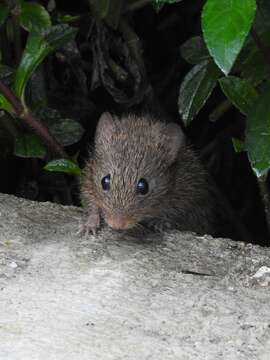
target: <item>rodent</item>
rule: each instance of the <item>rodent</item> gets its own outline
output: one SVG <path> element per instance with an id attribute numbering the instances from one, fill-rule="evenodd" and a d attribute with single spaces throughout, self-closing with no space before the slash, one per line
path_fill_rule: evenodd
<path id="1" fill-rule="evenodd" d="M 180 126 L 175 123 L 167 123 L 159 120 L 150 115 L 139 116 L 131 114 L 120 118 L 105 112 L 99 120 L 95 135 L 94 148 L 83 171 L 81 190 L 82 199 L 88 210 L 88 218 L 83 231 L 96 233 L 101 224 L 101 217 L 112 228 L 120 230 L 128 229 L 143 224 L 152 226 L 156 229 L 175 228 L 185 231 L 193 231 L 200 235 L 206 234 L 217 235 L 222 235 L 219 230 L 220 214 L 216 196 L 206 170 L 201 163 L 192 148 L 187 144 L 185 136 Z"/>

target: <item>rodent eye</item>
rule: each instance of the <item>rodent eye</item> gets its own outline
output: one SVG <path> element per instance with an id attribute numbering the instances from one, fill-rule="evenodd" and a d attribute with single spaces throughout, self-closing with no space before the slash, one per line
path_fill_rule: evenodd
<path id="1" fill-rule="evenodd" d="M 138 194 L 144 195 L 148 193 L 149 189 L 149 186 L 147 181 L 143 178 L 142 178 L 138 181 L 136 190 Z"/>
<path id="2" fill-rule="evenodd" d="M 106 176 L 102 178 L 101 182 L 103 190 L 106 191 L 110 190 L 110 183 L 111 177 L 109 173 L 107 176 L 106 174 Z"/>

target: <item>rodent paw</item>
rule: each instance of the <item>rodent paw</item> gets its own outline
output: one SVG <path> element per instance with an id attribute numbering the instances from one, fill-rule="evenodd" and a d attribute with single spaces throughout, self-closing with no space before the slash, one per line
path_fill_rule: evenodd
<path id="1" fill-rule="evenodd" d="M 87 236 L 91 234 L 96 235 L 98 230 L 100 227 L 100 217 L 98 213 L 94 213 L 89 215 L 86 222 L 79 224 L 79 228 L 77 234 L 80 236 Z"/>

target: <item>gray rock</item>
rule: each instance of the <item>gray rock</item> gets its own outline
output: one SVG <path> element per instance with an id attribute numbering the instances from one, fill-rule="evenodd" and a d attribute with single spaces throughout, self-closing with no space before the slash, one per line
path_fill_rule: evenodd
<path id="1" fill-rule="evenodd" d="M 127 233 L 118 233 L 105 229 L 95 237 L 80 238 L 76 233 L 83 215 L 82 210 L 74 207 L 65 207 L 49 203 L 38 203 L 0 194 L 0 360 L 7 360 L 85 360 L 170 360 L 209 359 L 268 360 L 270 355 L 270 289 L 267 281 L 258 281 L 261 267 L 270 267 L 270 250 L 225 239 L 214 239 L 210 236 L 198 237 L 191 233 L 169 232 L 163 235 L 135 231 Z"/>

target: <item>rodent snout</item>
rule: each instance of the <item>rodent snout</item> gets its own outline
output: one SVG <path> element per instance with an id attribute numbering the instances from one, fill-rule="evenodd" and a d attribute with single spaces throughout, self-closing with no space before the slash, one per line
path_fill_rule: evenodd
<path id="1" fill-rule="evenodd" d="M 105 217 L 105 219 L 107 223 L 111 228 L 119 230 L 123 230 L 131 228 L 134 224 L 134 222 L 126 215 L 121 213 L 118 213 L 114 214 L 110 214 L 110 215 Z"/>

